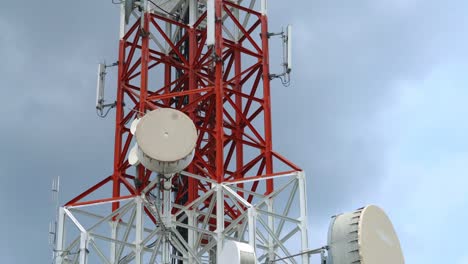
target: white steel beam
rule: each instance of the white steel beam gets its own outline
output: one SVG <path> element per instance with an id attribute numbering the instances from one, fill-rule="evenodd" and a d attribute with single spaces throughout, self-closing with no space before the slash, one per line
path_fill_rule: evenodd
<path id="1" fill-rule="evenodd" d="M 216 255 L 217 263 L 222 263 L 221 256 L 221 254 L 223 246 L 223 241 L 224 235 L 223 237 L 224 225 L 224 200 L 223 189 L 221 185 L 216 186 L 216 223 L 217 227 L 216 231 L 217 235 L 216 241 L 217 239 L 217 253 Z"/>
<path id="2" fill-rule="evenodd" d="M 301 243 L 302 251 L 304 251 L 308 250 L 308 246 L 307 217 L 307 202 L 306 185 L 306 181 L 304 172 L 300 172 L 297 177 L 298 181 L 299 189 L 300 214 L 300 220 L 301 222 L 300 226 L 301 230 Z M 309 264 L 309 255 L 307 254 L 303 254 L 302 257 L 302 264 Z"/>
<path id="3" fill-rule="evenodd" d="M 117 244 L 115 242 L 111 242 L 110 249 L 110 255 L 109 262 L 112 264 L 117 264 L 116 255 Z M 111 234 L 111 238 L 117 241 L 119 224 L 118 220 L 116 221 L 110 221 Z"/>
<path id="4" fill-rule="evenodd" d="M 142 248 L 143 232 L 143 224 L 144 226 L 143 217 L 143 202 L 140 196 L 135 199 L 136 207 L 136 227 L 135 242 L 136 246 L 135 251 L 135 263 L 138 264 L 143 264 L 143 257 L 142 259 L 143 252 Z"/>
<path id="5" fill-rule="evenodd" d="M 88 250 L 88 234 L 86 231 L 82 231 L 80 235 L 80 241 L 79 260 L 79 264 L 87 264 Z"/>
<path id="6" fill-rule="evenodd" d="M 63 207 L 60 207 L 58 213 L 58 218 L 56 234 L 57 238 L 56 239 L 56 245 L 54 255 L 57 264 L 62 264 L 63 262 L 63 258 L 64 238 L 64 232 L 65 216 L 65 212 Z"/>
<path id="7" fill-rule="evenodd" d="M 170 264 L 173 259 L 179 259 L 188 263 L 224 263 L 219 257 L 223 247 L 223 241 L 230 239 L 247 242 L 256 250 L 258 261 L 280 259 L 289 256 L 289 250 L 286 245 L 288 241 L 301 241 L 301 250 L 307 250 L 307 213 L 305 177 L 302 173 L 289 173 L 282 176 L 294 176 L 276 185 L 276 191 L 267 195 L 255 195 L 251 201 L 247 199 L 251 185 L 240 187 L 235 184 L 222 184 L 212 183 L 210 190 L 188 205 L 172 205 L 170 189 L 160 191 L 163 197 L 153 198 L 146 194 L 129 198 L 130 201 L 117 210 L 103 216 L 96 215 L 92 205 L 76 208 L 72 206 L 59 209 L 59 219 L 57 225 L 56 263 L 62 264 L 69 263 L 86 264 L 94 258 L 101 259 L 100 263 L 122 264 L 139 263 L 161 263 Z M 79 228 L 81 234 L 67 246 L 63 237 L 64 222 L 67 217 Z M 235 219 L 225 217 L 225 202 L 237 212 Z M 151 229 L 152 222 L 144 223 L 145 207 L 158 223 Z M 286 260 L 287 263 L 297 263 L 308 264 L 309 259 L 305 255 L 301 260 L 295 259 Z M 177 227 L 187 228 L 188 237 L 182 237 Z M 173 256 L 172 249 L 177 249 L 183 256 Z M 299 216 L 291 207 L 299 204 Z M 283 227 L 293 225 L 293 230 L 286 232 Z M 109 251 L 98 250 L 101 245 L 106 245 Z M 94 244 L 93 239 L 98 239 L 106 244 Z M 87 222 L 79 222 L 84 215 Z M 172 207 L 176 210 L 176 214 L 172 216 Z M 216 219 L 216 227 L 211 221 Z M 112 228 L 107 228 L 110 222 Z M 88 247 L 92 248 L 89 254 Z M 258 181 L 264 182 L 265 178 Z M 104 204 L 98 204 L 96 208 Z M 110 253 L 107 257 L 104 253 Z M 214 231 L 209 229 L 215 227 Z"/>
<path id="8" fill-rule="evenodd" d="M 267 214 L 268 223 L 268 227 L 274 234 L 274 227 L 273 218 L 271 214 L 272 212 L 273 214 L 273 199 L 271 198 L 266 201 L 267 207 L 267 212 L 270 214 Z M 268 251 L 269 261 L 274 260 L 275 255 L 274 254 L 274 240 L 273 236 L 269 231 L 268 242 Z"/>
<path id="9" fill-rule="evenodd" d="M 256 249 L 256 210 L 254 207 L 250 207 L 247 211 L 248 211 L 248 218 L 249 238 L 249 244 L 254 250 L 255 253 Z"/>

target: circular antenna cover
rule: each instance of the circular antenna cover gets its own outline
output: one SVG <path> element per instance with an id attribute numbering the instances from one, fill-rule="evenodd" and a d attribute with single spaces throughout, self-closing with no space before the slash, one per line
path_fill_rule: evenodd
<path id="1" fill-rule="evenodd" d="M 145 167 L 153 171 L 165 174 L 179 172 L 189 165 L 193 158 L 195 146 L 197 141 L 197 130 L 192 120 L 186 115 L 180 111 L 169 108 L 159 108 L 148 113 L 140 119 L 136 128 L 135 134 L 138 147 L 138 158 Z"/>
<path id="2" fill-rule="evenodd" d="M 333 264 L 350 264 L 354 263 L 369 264 L 404 264 L 404 259 L 399 240 L 391 222 L 383 210 L 376 206 L 370 205 L 350 213 L 341 214 L 333 218 L 329 228 L 328 241 L 329 248 L 328 253 L 328 263 Z"/>
<path id="3" fill-rule="evenodd" d="M 228 240 L 223 241 L 223 247 L 220 258 L 222 259 L 224 264 L 257 264 L 256 256 L 253 248 L 249 244 Z"/>

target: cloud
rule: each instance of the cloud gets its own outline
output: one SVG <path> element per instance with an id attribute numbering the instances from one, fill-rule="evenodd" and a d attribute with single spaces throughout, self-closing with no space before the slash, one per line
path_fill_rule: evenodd
<path id="1" fill-rule="evenodd" d="M 381 113 L 383 122 L 381 128 L 393 135 L 392 143 L 386 163 L 385 179 L 381 182 L 378 194 L 380 203 L 387 208 L 400 236 L 407 262 L 416 263 L 442 262 L 456 263 L 460 257 L 456 254 L 434 256 L 433 252 L 443 251 L 462 252 L 464 245 L 458 241 L 458 237 L 463 237 L 468 234 L 463 226 L 466 213 L 459 210 L 468 206 L 465 187 L 466 183 L 465 175 L 468 170 L 468 142 L 464 136 L 468 130 L 468 126 L 462 121 L 468 112 L 465 101 L 468 95 L 465 88 L 467 83 L 460 71 L 463 67 L 454 63 L 436 67 L 427 78 L 420 82 L 408 82 L 399 86 L 400 94 L 398 103 Z"/>
<path id="2" fill-rule="evenodd" d="M 466 2 L 459 0 L 445 1 L 370 1 L 323 1 L 269 2 L 270 30 L 274 31 L 291 22 L 294 26 L 294 65 L 292 86 L 284 89 L 278 82 L 273 82 L 273 132 L 275 149 L 304 168 L 308 176 L 309 206 L 312 239 L 317 242 L 325 237 L 328 216 L 377 201 L 388 206 L 397 226 L 403 229 L 403 242 L 410 252 L 422 252 L 421 248 L 412 249 L 411 242 L 432 239 L 421 235 L 421 228 L 416 225 L 405 224 L 412 209 L 426 203 L 425 214 L 434 224 L 443 225 L 464 201 L 446 197 L 447 193 L 437 193 L 439 184 L 449 189 L 437 176 L 446 176 L 446 172 L 462 176 L 464 158 L 463 154 L 451 155 L 466 149 L 463 130 L 459 128 L 460 102 L 449 107 L 441 105 L 436 109 L 427 103 L 426 93 L 436 96 L 431 100 L 462 100 L 458 90 L 444 89 L 454 75 L 438 78 L 438 89 L 425 90 L 434 80 L 429 78 L 436 68 L 463 62 L 467 58 Z M 1 224 L 10 228 L 3 233 L 13 241 L 25 241 L 42 246 L 33 254 L 16 254 L 16 263 L 30 263 L 30 255 L 40 255 L 38 262 L 49 261 L 46 245 L 49 210 L 42 210 L 49 200 L 50 179 L 57 175 L 64 176 L 64 201 L 108 174 L 112 168 L 113 119 L 100 120 L 94 116 L 95 64 L 102 59 L 114 60 L 117 54 L 118 8 L 107 1 L 86 0 L 58 4 L 54 1 L 7 1 L 0 10 L 1 47 L 0 51 L 3 100 L 0 109 L 3 114 L 4 129 L 0 130 L 0 173 L 5 181 L 0 186 L 3 209 L 12 215 Z M 414 145 L 414 149 L 401 149 L 397 155 L 435 157 L 437 152 L 428 155 L 425 144 L 430 139 L 429 145 L 436 145 L 446 158 L 434 168 L 395 158 L 395 141 L 402 147 L 423 137 L 419 131 L 437 133 Z M 428 201 L 418 201 L 418 196 L 454 202 L 443 217 L 432 213 Z M 432 121 L 433 116 L 453 126 L 449 133 Z M 394 200 L 391 187 L 403 189 L 400 200 Z M 446 140 L 436 134 L 458 139 L 444 149 Z M 431 200 L 441 210 L 445 210 L 445 203 Z M 278 64 L 279 55 L 271 53 L 272 63 Z M 31 208 L 28 212 L 35 220 L 24 216 L 23 208 Z M 6 255 L 10 248 L 1 246 L 0 255 Z M 451 178 L 458 186 L 462 186 L 460 178 Z M 466 64 L 458 64 L 457 69 L 466 69 Z M 417 115 L 411 115 L 419 108 L 425 108 Z M 416 92 L 407 88 L 420 85 Z M 405 185 L 405 177 L 414 185 Z M 457 77 L 467 75 L 457 71 Z M 436 192 L 434 196 L 429 195 L 429 190 Z M 425 123 L 416 122 L 423 117 Z"/>

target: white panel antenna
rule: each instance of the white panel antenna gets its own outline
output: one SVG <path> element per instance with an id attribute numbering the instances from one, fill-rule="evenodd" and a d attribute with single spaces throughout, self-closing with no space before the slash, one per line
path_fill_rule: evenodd
<path id="1" fill-rule="evenodd" d="M 215 1 L 213 0 L 207 0 L 207 45 L 212 47 L 215 43 Z"/>
<path id="2" fill-rule="evenodd" d="M 96 103 L 96 107 L 98 110 L 102 110 L 104 105 L 104 94 L 105 80 L 106 70 L 106 66 L 103 62 L 98 64 L 97 83 Z"/>
<path id="3" fill-rule="evenodd" d="M 287 63 L 286 70 L 287 73 L 290 73 L 292 69 L 292 25 L 288 25 L 287 27 L 286 40 L 287 51 L 286 62 Z"/>
<path id="4" fill-rule="evenodd" d="M 290 82 L 290 74 L 292 70 L 292 26 L 288 25 L 285 32 L 284 28 L 281 32 L 275 33 L 268 33 L 268 37 L 277 36 L 281 37 L 282 43 L 282 65 L 281 63 L 283 69 L 281 73 L 277 74 L 270 74 L 270 79 L 279 78 L 284 86 L 289 86 Z"/>
<path id="5" fill-rule="evenodd" d="M 110 110 L 116 106 L 116 103 L 105 104 L 104 94 L 105 87 L 106 69 L 109 67 L 117 66 L 119 62 L 114 63 L 110 65 L 106 65 L 105 63 L 99 63 L 98 66 L 97 80 L 96 95 L 96 107 L 97 115 L 102 118 L 106 117 Z M 105 108 L 109 108 L 108 109 L 105 113 L 104 110 Z"/>

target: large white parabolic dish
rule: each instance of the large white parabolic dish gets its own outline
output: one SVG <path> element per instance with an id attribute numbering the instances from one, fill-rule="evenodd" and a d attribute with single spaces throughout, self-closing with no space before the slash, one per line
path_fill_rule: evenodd
<path id="1" fill-rule="evenodd" d="M 327 264 L 352 264 L 356 263 L 363 264 L 404 264 L 404 259 L 399 240 L 391 222 L 383 210 L 376 206 L 370 205 L 350 213 L 345 213 L 334 217 L 330 225 L 328 237 L 328 259 Z"/>
<path id="2" fill-rule="evenodd" d="M 137 145 L 137 156 L 142 165 L 148 169 L 163 174 L 170 174 L 179 172 L 186 168 L 193 159 L 195 146 L 197 141 L 197 130 L 192 120 L 186 115 L 180 111 L 169 108 L 161 108 L 149 112 L 140 119 L 136 127 L 135 134 Z"/>

